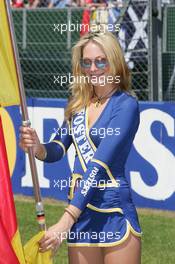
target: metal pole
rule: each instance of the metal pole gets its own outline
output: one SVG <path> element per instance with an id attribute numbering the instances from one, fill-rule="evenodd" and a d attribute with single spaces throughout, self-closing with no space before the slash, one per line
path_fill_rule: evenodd
<path id="1" fill-rule="evenodd" d="M 152 89 L 153 87 L 152 94 L 152 100 L 161 101 L 162 99 L 162 27 L 161 2 L 158 0 L 154 0 L 156 1 L 151 1 L 152 25 L 151 40 L 152 38 L 151 49 L 151 53 L 152 69 L 151 73 L 152 81 Z"/>
<path id="2" fill-rule="evenodd" d="M 19 90 L 21 107 L 23 119 L 23 124 L 27 125 L 25 126 L 30 126 L 30 123 L 27 109 L 26 98 L 24 90 L 24 86 L 23 82 L 21 69 L 18 51 L 15 38 L 15 34 L 14 30 L 12 14 L 11 13 L 10 1 L 9 0 L 5 0 L 5 5 L 7 13 L 7 16 L 10 34 L 13 49 L 14 59 L 16 67 L 16 74 L 17 74 Z M 36 209 L 37 219 L 39 226 L 40 230 L 44 230 L 46 229 L 45 218 L 44 208 L 42 203 L 40 191 L 39 183 L 36 165 L 34 154 L 32 148 L 29 148 L 28 155 L 29 155 L 29 159 L 31 171 L 34 190 L 34 194 L 36 203 Z"/>
<path id="3" fill-rule="evenodd" d="M 153 33 L 152 35 L 152 5 L 151 0 L 147 1 L 149 2 L 149 13 L 148 20 L 149 18 L 148 27 L 148 38 L 149 42 L 148 51 L 148 65 L 149 69 L 148 74 L 148 84 L 150 88 L 149 87 L 149 92 L 148 97 L 149 101 L 153 101 L 153 74 L 152 76 L 153 68 L 153 62 L 152 58 L 153 54 L 152 43 L 153 42 L 152 37 Z"/>
<path id="4" fill-rule="evenodd" d="M 72 20 L 72 12 L 71 7 L 68 7 L 67 10 L 67 26 L 69 27 L 70 24 L 71 26 Z M 68 27 L 67 33 L 67 49 L 69 50 L 71 47 L 71 30 L 68 30 L 70 29 Z"/>
<path id="5" fill-rule="evenodd" d="M 162 10 L 161 1 L 159 0 L 158 2 L 157 0 L 158 17 L 157 16 L 158 21 L 158 25 L 157 46 L 157 56 L 158 74 L 158 101 L 162 101 L 163 97 L 163 93 L 162 76 L 162 43 L 163 45 L 162 40 L 163 27 L 162 14 Z"/>
<path id="6" fill-rule="evenodd" d="M 27 19 L 26 8 L 24 8 L 22 12 L 23 12 L 23 26 L 22 24 L 23 31 L 22 29 L 23 32 L 22 44 L 23 43 L 22 45 L 23 49 L 26 49 L 27 43 Z"/>

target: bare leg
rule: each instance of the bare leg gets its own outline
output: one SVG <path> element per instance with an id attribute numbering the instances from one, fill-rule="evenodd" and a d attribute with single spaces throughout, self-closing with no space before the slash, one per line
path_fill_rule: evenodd
<path id="1" fill-rule="evenodd" d="M 140 264 L 141 262 L 141 238 L 134 236 L 131 232 L 127 240 L 120 245 L 118 245 L 111 247 L 106 247 L 102 249 L 104 258 L 104 264 Z"/>
<path id="2" fill-rule="evenodd" d="M 92 264 L 94 263 L 99 264 L 104 264 L 103 260 L 102 249 L 99 247 L 68 247 L 69 264 Z"/>

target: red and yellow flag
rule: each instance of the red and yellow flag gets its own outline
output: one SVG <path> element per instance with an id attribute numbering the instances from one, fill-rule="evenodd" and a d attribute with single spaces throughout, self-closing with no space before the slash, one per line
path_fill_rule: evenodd
<path id="1" fill-rule="evenodd" d="M 44 253 L 39 253 L 39 246 L 38 241 L 44 236 L 44 231 L 39 233 L 30 240 L 27 243 L 23 248 L 21 241 L 17 223 L 16 214 L 11 183 L 10 174 L 6 149 L 1 116 L 0 114 L 0 263 L 17 264 L 52 264 L 51 250 Z"/>
<path id="2" fill-rule="evenodd" d="M 4 138 L 2 122 L 1 117 L 1 110 L 0 113 L 0 263 L 15 263 L 25 263 L 23 249 L 21 242 L 16 219 L 16 215 L 12 189 L 11 184 L 9 168 L 5 142 Z M 16 70 L 16 66 L 14 57 L 13 48 L 11 42 L 11 36 L 8 21 L 5 0 L 1 0 L 0 3 L 0 107 L 4 106 L 17 105 L 20 103 L 18 80 Z"/>
<path id="3" fill-rule="evenodd" d="M 2 122 L 1 117 L 1 110 L 0 113 L 0 263 L 7 263 L 12 264 L 20 263 L 25 263 L 24 255 L 17 224 L 15 207 L 13 197 L 7 154 L 6 150 L 6 146 L 4 138 Z M 17 105 L 20 103 L 18 83 L 15 61 L 13 52 L 13 48 L 11 42 L 11 38 L 9 26 L 7 16 L 7 12 L 4 0 L 0 0 L 0 5 L 0 69 L 0 106 L 4 106 Z"/>
<path id="4" fill-rule="evenodd" d="M 21 264 L 25 263 L 24 255 L 22 246 L 18 230 L 14 203 L 9 170 L 6 150 L 4 137 L 1 116 L 0 117 L 0 263 L 4 263 L 15 264 L 19 263 Z"/>
<path id="5" fill-rule="evenodd" d="M 16 218 L 16 214 L 11 184 L 7 153 L 6 152 L 6 148 L 7 144 L 5 144 L 3 129 L 7 125 L 3 119 L 3 126 L 2 123 L 1 117 L 3 106 L 20 105 L 19 85 L 14 53 L 8 19 L 6 6 L 5 2 L 10 0 L 0 0 L 0 263 L 9 264 L 52 264 L 51 252 L 50 250 L 44 253 L 39 252 L 39 246 L 38 242 L 44 234 L 44 231 L 40 232 L 30 240 L 27 243 L 23 248 L 21 241 Z M 9 138 L 12 135 L 8 135 Z"/>
<path id="6" fill-rule="evenodd" d="M 20 104 L 20 101 L 18 85 L 18 81 L 14 56 L 13 50 L 11 42 L 11 36 L 7 17 L 7 13 L 6 9 L 5 0 L 0 0 L 0 106 L 5 106 L 16 105 Z"/>

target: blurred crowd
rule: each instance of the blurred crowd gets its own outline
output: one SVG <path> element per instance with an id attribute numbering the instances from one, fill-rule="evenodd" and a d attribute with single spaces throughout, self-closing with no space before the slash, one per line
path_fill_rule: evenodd
<path id="1" fill-rule="evenodd" d="M 80 33 L 81 36 L 89 31 L 92 27 L 96 27 L 97 24 L 98 26 L 98 30 L 102 31 L 108 28 L 108 24 L 111 27 L 110 31 L 114 31 L 118 33 L 119 29 L 116 24 L 117 19 L 120 14 L 121 9 L 123 6 L 124 0 L 10 0 L 11 2 L 11 6 L 14 8 L 26 8 L 33 9 L 42 7 L 49 8 L 58 8 L 75 7 L 80 8 L 78 7 L 84 8 L 83 12 L 82 13 L 82 17 Z"/>
<path id="2" fill-rule="evenodd" d="M 90 7 L 88 8 L 94 7 L 98 8 L 99 7 L 107 6 L 112 3 L 114 5 L 119 8 L 120 8 L 123 6 L 124 0 L 8 0 L 11 2 L 11 6 L 15 8 L 25 8 L 23 7 L 30 8 L 44 7 L 53 8 L 64 8 L 68 6 L 77 7 Z M 175 4 L 175 0 L 160 0 L 162 4 L 162 5 L 167 4 Z"/>
<path id="3" fill-rule="evenodd" d="M 68 6 L 77 7 L 84 7 L 93 8 L 104 7 L 109 5 L 109 2 L 119 8 L 123 6 L 122 5 L 123 0 L 80 0 L 10 0 L 11 2 L 11 6 L 15 8 L 24 8 L 22 7 L 31 8 L 45 7 L 52 8 L 64 8 Z"/>

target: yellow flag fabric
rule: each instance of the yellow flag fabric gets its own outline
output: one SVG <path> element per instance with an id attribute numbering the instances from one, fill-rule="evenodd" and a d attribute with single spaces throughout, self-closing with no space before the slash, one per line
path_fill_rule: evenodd
<path id="1" fill-rule="evenodd" d="M 24 253 L 21 240 L 20 234 L 18 228 L 15 234 L 12 239 L 11 244 L 12 242 L 12 246 L 18 259 L 20 263 L 21 264 L 26 264 L 25 259 Z"/>
<path id="2" fill-rule="evenodd" d="M 51 264 L 53 263 L 52 258 L 52 254 L 50 250 L 43 253 L 39 252 L 39 246 L 38 241 L 43 237 L 44 233 L 44 231 L 42 231 L 30 239 L 24 247 L 24 252 L 26 263 L 27 264 Z"/>
<path id="3" fill-rule="evenodd" d="M 19 231 L 18 230 L 12 241 L 12 245 L 19 260 L 20 264 L 52 264 L 53 262 L 52 253 L 51 251 L 47 251 L 43 253 L 39 252 L 39 246 L 38 241 L 43 237 L 44 233 L 44 231 L 42 231 L 40 232 L 29 240 L 24 247 L 24 248 L 21 247 L 21 243 Z"/>
<path id="4" fill-rule="evenodd" d="M 17 77 L 16 68 L 11 40 L 10 32 L 9 27 L 5 5 L 5 0 L 0 0 L 0 106 L 5 106 L 16 105 L 20 104 L 19 92 L 18 81 Z"/>

